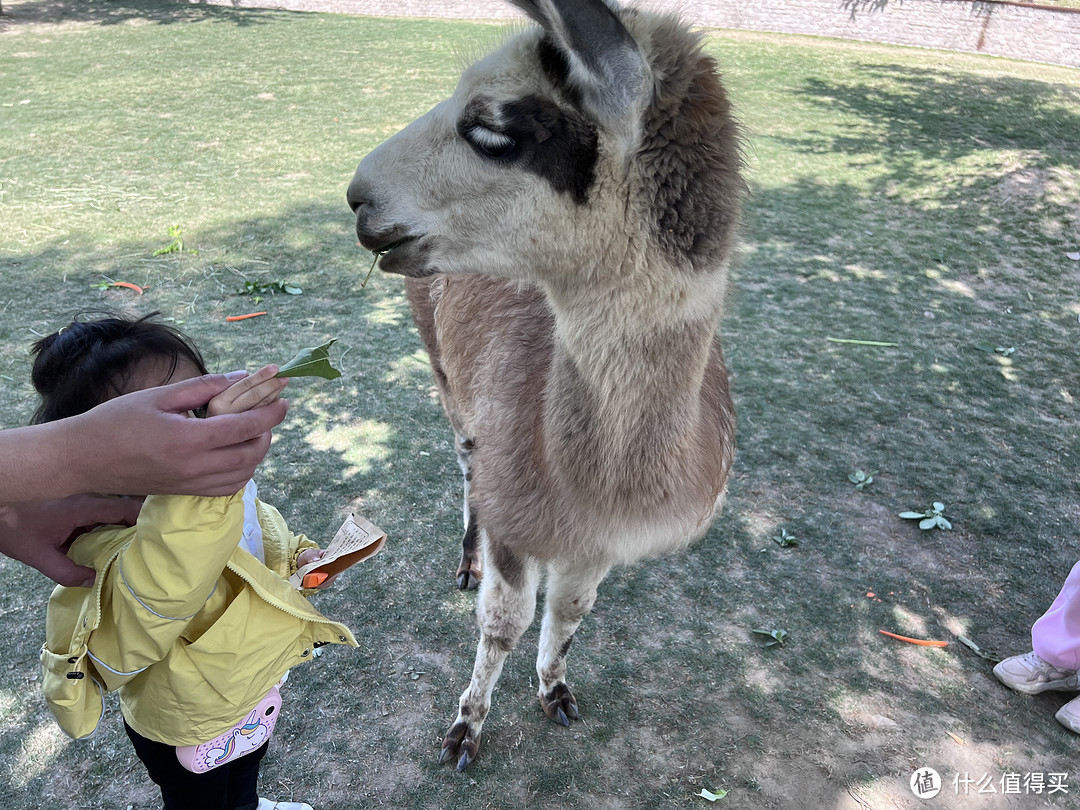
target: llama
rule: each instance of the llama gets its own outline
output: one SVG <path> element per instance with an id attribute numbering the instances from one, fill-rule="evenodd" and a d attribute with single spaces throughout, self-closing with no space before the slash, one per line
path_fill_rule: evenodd
<path id="1" fill-rule="evenodd" d="M 347 191 L 361 245 L 378 254 L 382 271 L 401 274 L 449 421 L 465 480 L 465 533 L 457 586 L 472 587 L 480 580 L 477 609 L 480 637 L 473 672 L 438 758 L 463 770 L 477 755 L 481 732 L 505 658 L 533 620 L 541 573 L 546 571 L 546 591 L 537 662 L 540 702 L 546 715 L 566 726 L 580 714 L 566 680 L 566 658 L 574 633 L 595 602 L 598 585 L 614 566 L 683 548 L 706 532 L 722 502 L 734 452 L 734 414 L 717 334 L 743 196 L 738 132 L 713 60 L 701 50 L 701 39 L 674 16 L 621 8 L 604 0 L 514 0 L 533 22 L 464 72 L 453 95 L 363 158 Z"/>

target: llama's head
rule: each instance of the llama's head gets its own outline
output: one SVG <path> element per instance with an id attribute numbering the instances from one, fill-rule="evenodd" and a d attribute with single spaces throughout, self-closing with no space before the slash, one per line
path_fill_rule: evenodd
<path id="1" fill-rule="evenodd" d="M 346 196 L 357 216 L 357 234 L 363 247 L 381 253 L 382 270 L 416 277 L 439 273 L 482 273 L 557 286 L 609 274 L 722 274 L 730 255 L 742 196 L 738 134 L 713 59 L 702 52 L 700 38 L 673 17 L 619 8 L 601 0 L 514 0 L 536 23 L 466 70 L 453 96 L 378 147 L 361 162 Z"/>

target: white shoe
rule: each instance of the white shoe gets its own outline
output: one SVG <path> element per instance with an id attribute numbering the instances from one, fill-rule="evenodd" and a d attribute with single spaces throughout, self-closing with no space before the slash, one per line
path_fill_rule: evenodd
<path id="1" fill-rule="evenodd" d="M 1080 734 L 1080 698 L 1075 698 L 1062 706 L 1058 711 L 1055 716 L 1059 723 L 1075 733 Z"/>
<path id="2" fill-rule="evenodd" d="M 993 669 L 995 676 L 1008 687 L 1026 694 L 1035 694 L 1050 690 L 1063 691 L 1080 691 L 1080 674 L 1074 670 L 1060 670 L 1042 659 L 1034 651 L 1024 655 L 1011 657 L 1000 662 Z M 1076 706 L 1077 718 L 1080 722 L 1080 706 Z"/>
<path id="3" fill-rule="evenodd" d="M 305 803 L 299 802 L 289 802 L 285 801 L 275 802 L 260 796 L 257 810 L 314 810 L 311 806 Z"/>

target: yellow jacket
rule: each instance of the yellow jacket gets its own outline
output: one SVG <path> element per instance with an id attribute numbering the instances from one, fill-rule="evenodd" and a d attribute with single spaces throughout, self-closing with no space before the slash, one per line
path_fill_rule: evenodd
<path id="1" fill-rule="evenodd" d="M 68 554 L 74 561 L 98 571 L 93 588 L 57 586 L 50 598 L 46 622 L 46 640 L 41 653 L 44 695 L 61 728 L 72 737 L 86 737 L 94 731 L 102 715 L 102 691 L 118 690 L 124 719 L 142 736 L 171 745 L 195 745 L 211 739 L 241 720 L 292 666 L 311 659 L 314 648 L 329 643 L 358 645 L 348 628 L 323 616 L 285 580 L 294 570 L 298 551 L 316 545 L 302 535 L 292 534 L 277 509 L 254 499 L 266 565 L 237 545 L 245 522 L 243 490 L 230 497 L 148 496 L 134 527 L 105 526 L 77 538 Z"/>

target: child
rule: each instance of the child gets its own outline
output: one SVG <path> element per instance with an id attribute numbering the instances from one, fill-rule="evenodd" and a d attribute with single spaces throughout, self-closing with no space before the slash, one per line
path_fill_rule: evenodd
<path id="1" fill-rule="evenodd" d="M 316 648 L 328 643 L 357 645 L 348 628 L 321 615 L 285 578 L 323 554 L 307 537 L 290 532 L 278 511 L 257 499 L 253 481 L 229 497 L 147 496 L 134 527 L 112 525 L 89 528 L 70 545 L 70 558 L 97 571 L 93 587 L 57 587 L 50 599 L 42 654 L 44 694 L 62 729 L 75 738 L 91 735 L 102 716 L 102 691 L 118 691 L 127 734 L 154 782 L 159 785 L 166 810 L 311 810 L 307 804 L 260 799 L 256 790 L 258 769 L 278 707 L 277 689 L 290 667 L 311 659 Z M 42 399 L 34 422 L 44 422 L 82 413 L 115 396 L 206 374 L 199 350 L 181 333 L 153 320 L 153 315 L 135 320 L 117 317 L 74 322 L 34 344 L 33 382 Z M 276 399 L 284 386 L 272 365 L 240 380 L 207 403 L 207 415 L 240 412 Z"/>
<path id="2" fill-rule="evenodd" d="M 1006 686 L 1026 694 L 1036 694 L 1045 691 L 1080 691 L 1080 562 L 1072 568 L 1059 594 L 1045 614 L 1032 627 L 1032 652 L 1004 660 L 994 667 L 994 673 Z M 1055 716 L 1062 725 L 1076 733 L 1080 733 L 1080 696 L 1062 705 Z"/>

